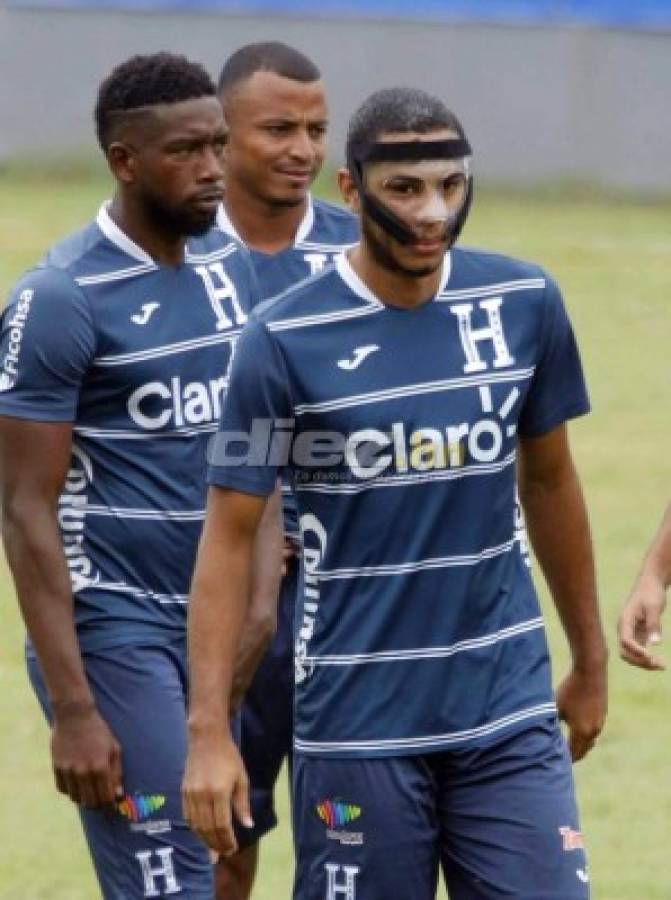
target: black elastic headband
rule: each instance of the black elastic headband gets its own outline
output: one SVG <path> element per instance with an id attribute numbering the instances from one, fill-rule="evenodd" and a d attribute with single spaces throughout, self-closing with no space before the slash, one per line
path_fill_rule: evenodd
<path id="1" fill-rule="evenodd" d="M 466 138 L 457 138 L 453 139 L 424 141 L 418 140 L 394 142 L 378 142 L 362 152 L 357 158 L 358 164 L 373 162 L 406 161 L 418 161 L 432 159 L 458 159 L 472 155 L 471 146 Z"/>

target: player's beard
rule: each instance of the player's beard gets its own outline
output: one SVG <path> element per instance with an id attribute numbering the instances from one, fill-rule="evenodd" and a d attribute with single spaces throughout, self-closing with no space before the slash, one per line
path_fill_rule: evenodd
<path id="1" fill-rule="evenodd" d="M 378 237 L 376 233 L 376 226 L 364 215 L 361 219 L 361 228 L 367 247 L 376 263 L 386 270 L 407 276 L 420 278 L 432 274 L 443 266 L 443 257 L 435 264 L 416 267 L 405 266 L 397 259 L 391 251 Z M 396 242 L 393 238 L 389 237 L 390 241 Z"/>
<path id="2" fill-rule="evenodd" d="M 157 231 L 169 233 L 175 237 L 197 237 L 206 233 L 215 224 L 217 212 L 216 208 L 207 212 L 190 207 L 185 204 L 179 206 L 166 203 L 160 196 L 153 192 L 145 190 L 142 199 L 147 217 L 155 226 Z"/>

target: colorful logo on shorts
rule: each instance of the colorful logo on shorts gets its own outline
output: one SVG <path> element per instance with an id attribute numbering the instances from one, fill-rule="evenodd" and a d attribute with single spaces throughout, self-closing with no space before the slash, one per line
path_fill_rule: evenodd
<path id="1" fill-rule="evenodd" d="M 361 807 L 340 801 L 324 800 L 316 806 L 316 812 L 320 819 L 331 829 L 345 826 L 358 819 L 361 815 Z"/>
<path id="2" fill-rule="evenodd" d="M 583 850 L 585 845 L 583 836 L 580 831 L 575 830 L 569 826 L 559 827 L 559 832 L 563 841 L 563 848 L 564 852 L 568 852 L 576 850 Z"/>
<path id="3" fill-rule="evenodd" d="M 134 823 L 142 822 L 148 819 L 156 812 L 164 806 L 166 799 L 164 795 L 149 795 L 135 794 L 133 795 L 127 795 L 117 802 L 116 807 L 118 813 Z"/>

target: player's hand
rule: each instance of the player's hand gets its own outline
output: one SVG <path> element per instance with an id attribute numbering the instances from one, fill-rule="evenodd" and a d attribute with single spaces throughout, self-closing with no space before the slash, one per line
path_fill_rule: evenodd
<path id="1" fill-rule="evenodd" d="M 182 787 L 182 798 L 184 815 L 191 827 L 211 849 L 225 856 L 231 855 L 238 849 L 233 827 L 233 815 L 247 828 L 254 827 L 250 809 L 248 777 L 237 748 L 230 737 L 222 741 L 193 737 L 190 745 Z"/>
<path id="2" fill-rule="evenodd" d="M 74 802 L 90 808 L 109 808 L 123 795 L 121 755 L 121 747 L 93 704 L 83 706 L 75 705 L 55 711 L 51 734 L 51 751 L 54 774 L 57 788 Z"/>
<path id="3" fill-rule="evenodd" d="M 576 762 L 582 759 L 593 747 L 604 726 L 607 710 L 607 683 L 606 662 L 583 669 L 574 667 L 557 688 L 557 704 L 559 716 L 568 726 L 568 743 L 572 760 Z"/>
<path id="4" fill-rule="evenodd" d="M 650 670 L 663 670 L 667 667 L 665 661 L 650 650 L 648 646 L 660 643 L 662 631 L 661 618 L 666 605 L 666 592 L 660 580 L 651 575 L 640 575 L 623 609 L 618 622 L 618 638 L 621 658 L 631 665 Z"/>

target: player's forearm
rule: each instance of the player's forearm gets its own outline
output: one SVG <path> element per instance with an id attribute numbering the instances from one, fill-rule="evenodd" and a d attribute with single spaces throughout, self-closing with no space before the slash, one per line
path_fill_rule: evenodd
<path id="1" fill-rule="evenodd" d="M 204 533 L 193 578 L 188 621 L 189 687 L 189 729 L 192 737 L 228 735 L 234 665 L 247 606 L 251 578 L 250 574 L 252 555 L 251 541 L 232 545 L 220 544 L 213 536 Z"/>
<path id="2" fill-rule="evenodd" d="M 3 541 L 7 558 L 14 580 L 24 622 L 38 658 L 54 713 L 78 712 L 94 706 L 93 696 L 85 675 L 74 622 L 71 582 L 54 511 L 45 503 L 13 500 L 5 502 L 3 509 Z"/>
<path id="3" fill-rule="evenodd" d="M 671 503 L 667 509 L 664 517 L 657 533 L 645 557 L 641 570 L 641 576 L 650 576 L 656 579 L 665 590 L 671 586 Z"/>
<path id="4" fill-rule="evenodd" d="M 575 666 L 588 669 L 604 667 L 607 659 L 607 649 L 599 611 L 591 538 L 586 508 L 578 479 L 572 464 L 568 464 L 550 479 L 529 479 L 520 481 L 520 495 L 526 516 L 531 542 L 547 582 L 565 632 Z"/>

